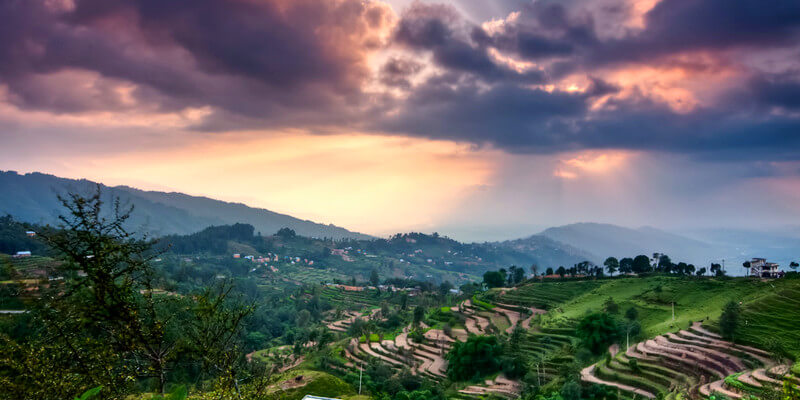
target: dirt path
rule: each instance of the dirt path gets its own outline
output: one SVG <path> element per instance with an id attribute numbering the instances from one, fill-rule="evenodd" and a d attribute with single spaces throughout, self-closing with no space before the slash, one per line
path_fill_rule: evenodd
<path id="1" fill-rule="evenodd" d="M 766 369 L 764 368 L 761 368 L 754 370 L 751 375 L 757 380 L 762 382 L 766 382 L 774 384 L 781 384 L 781 382 L 766 375 Z"/>
<path id="2" fill-rule="evenodd" d="M 585 368 L 581 372 L 581 379 L 587 382 L 616 387 L 622 390 L 640 395 L 651 399 L 655 398 L 655 395 L 649 392 L 635 387 L 613 382 L 601 380 L 594 375 L 595 364 Z"/>

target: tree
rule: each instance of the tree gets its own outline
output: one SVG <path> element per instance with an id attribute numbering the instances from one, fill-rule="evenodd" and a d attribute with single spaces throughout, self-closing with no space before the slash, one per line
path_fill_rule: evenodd
<path id="1" fill-rule="evenodd" d="M 403 292 L 400 297 L 400 308 L 403 312 L 404 311 L 408 309 L 408 302 L 409 298 L 407 293 L 405 292 Z"/>
<path id="2" fill-rule="evenodd" d="M 540 267 L 536 264 L 532 264 L 530 267 L 530 270 L 534 277 L 537 275 L 539 268 Z"/>
<path id="3" fill-rule="evenodd" d="M 738 327 L 739 321 L 740 307 L 738 303 L 734 301 L 730 301 L 724 306 L 719 323 L 720 332 L 725 339 L 733 339 L 734 336 Z"/>
<path id="4" fill-rule="evenodd" d="M 581 388 L 580 384 L 573 380 L 571 380 L 565 384 L 562 388 L 560 393 L 562 398 L 565 400 L 581 400 Z"/>
<path id="5" fill-rule="evenodd" d="M 511 267 L 513 268 L 512 273 L 513 282 L 514 284 L 518 284 L 522 282 L 525 278 L 525 274 L 524 269 L 515 267 Z"/>
<path id="6" fill-rule="evenodd" d="M 628 274 L 633 272 L 633 259 L 628 257 L 627 257 L 620 259 L 619 266 L 619 272 L 622 273 Z"/>
<path id="7" fill-rule="evenodd" d="M 715 275 L 715 276 L 720 277 L 725 275 L 725 271 L 723 270 L 721 265 L 717 263 L 712 263 L 710 267 L 710 272 Z"/>
<path id="8" fill-rule="evenodd" d="M 619 269 L 620 265 L 619 261 L 614 257 L 608 257 L 603 263 L 606 268 L 606 269 L 611 276 Z"/>
<path id="9" fill-rule="evenodd" d="M 372 268 L 370 275 L 370 282 L 372 285 L 377 287 L 379 285 L 380 281 L 380 279 L 377 270 L 373 269 Z"/>
<path id="10" fill-rule="evenodd" d="M 564 277 L 566 274 L 566 270 L 563 266 L 559 266 L 559 267 L 556 272 L 561 278 L 565 278 Z"/>
<path id="11" fill-rule="evenodd" d="M 614 302 L 613 298 L 609 297 L 605 300 L 604 305 L 604 311 L 609 312 L 607 313 L 615 314 L 619 312 L 619 308 L 618 304 Z"/>
<path id="12" fill-rule="evenodd" d="M 707 271 L 705 267 L 701 267 L 696 273 L 697 276 L 703 276 L 705 275 Z"/>
<path id="13" fill-rule="evenodd" d="M 99 187 L 93 195 L 69 194 L 58 199 L 66 209 L 58 229 L 48 228 L 38 233 L 60 261 L 55 271 L 66 278 L 62 281 L 52 283 L 44 289 L 31 310 L 31 317 L 37 322 L 37 331 L 22 344 L 12 343 L 9 338 L 2 338 L 4 353 L 13 359 L 12 363 L 3 362 L 5 373 L 21 377 L 3 389 L 17 398 L 60 399 L 71 397 L 79 388 L 101 386 L 108 387 L 110 397 L 123 397 L 135 385 L 153 384 L 152 390 L 163 393 L 169 372 L 182 364 L 204 374 L 204 379 L 219 378 L 219 387 L 226 390 L 234 385 L 243 367 L 240 348 L 245 336 L 241 333 L 244 319 L 254 311 L 252 306 L 231 303 L 229 285 L 192 296 L 168 296 L 155 294 L 155 281 L 150 262 L 160 254 L 149 240 L 126 230 L 125 226 L 133 211 L 133 207 L 124 207 L 118 199 L 113 199 L 110 211 L 103 201 Z"/>
<path id="14" fill-rule="evenodd" d="M 658 262 L 657 266 L 659 270 L 669 273 L 672 269 L 673 268 L 673 264 L 669 256 L 665 254 L 660 254 L 660 257 L 658 258 Z"/>
<path id="15" fill-rule="evenodd" d="M 296 237 L 296 233 L 294 230 L 287 227 L 286 227 L 279 229 L 275 235 L 283 239 L 289 239 L 294 238 Z"/>
<path id="16" fill-rule="evenodd" d="M 486 286 L 490 288 L 502 287 L 505 283 L 504 275 L 499 271 L 486 271 L 483 276 L 483 281 Z"/>
<path id="17" fill-rule="evenodd" d="M 628 308 L 625 313 L 625 317 L 630 320 L 636 320 L 638 317 L 638 311 L 635 307 L 631 306 L 633 307 Z"/>
<path id="18" fill-rule="evenodd" d="M 552 267 L 548 267 L 546 270 L 545 274 L 549 276 L 550 275 L 554 275 L 554 271 Z"/>
<path id="19" fill-rule="evenodd" d="M 633 259 L 632 264 L 632 272 L 637 273 L 642 273 L 647 272 L 651 270 L 650 261 L 649 257 L 645 255 L 638 255 Z"/>
<path id="20" fill-rule="evenodd" d="M 425 313 L 425 308 L 422 306 L 418 306 L 414 309 L 413 316 L 413 321 L 415 325 L 417 325 L 424 321 Z"/>
<path id="21" fill-rule="evenodd" d="M 445 356 L 448 361 L 447 376 L 454 380 L 465 380 L 477 377 L 481 377 L 496 372 L 500 369 L 501 365 L 500 361 L 503 354 L 503 345 L 499 342 L 495 336 L 469 336 L 466 342 L 455 341 L 449 353 Z"/>
<path id="22" fill-rule="evenodd" d="M 789 265 L 792 270 L 795 271 L 796 271 L 799 266 L 800 268 L 800 264 L 798 262 L 794 261 L 791 261 Z"/>
<path id="23" fill-rule="evenodd" d="M 587 348 L 595 354 L 600 354 L 611 344 L 617 340 L 619 336 L 619 329 L 613 318 L 608 313 L 594 313 L 583 318 L 579 323 L 576 329 L 576 336 L 581 339 L 582 345 Z"/>
<path id="24" fill-rule="evenodd" d="M 302 327 L 304 327 L 309 326 L 308 325 L 311 320 L 311 313 L 307 310 L 303 309 L 298 312 L 296 318 L 296 322 L 297 326 Z"/>

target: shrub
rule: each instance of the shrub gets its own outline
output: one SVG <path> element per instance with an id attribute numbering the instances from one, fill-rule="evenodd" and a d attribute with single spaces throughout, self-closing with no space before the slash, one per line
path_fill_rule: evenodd
<path id="1" fill-rule="evenodd" d="M 449 362 L 447 373 L 450 378 L 454 380 L 464 380 L 476 377 L 479 379 L 484 376 L 498 371 L 501 366 L 499 362 L 503 354 L 503 346 L 495 336 L 470 336 L 466 342 L 455 342 L 446 357 Z"/>

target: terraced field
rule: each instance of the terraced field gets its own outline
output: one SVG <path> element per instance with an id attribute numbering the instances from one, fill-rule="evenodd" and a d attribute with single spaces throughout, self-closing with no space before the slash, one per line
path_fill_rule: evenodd
<path id="1" fill-rule="evenodd" d="M 0 265 L 5 264 L 11 265 L 15 270 L 21 274 L 23 278 L 31 278 L 43 276 L 44 272 L 56 266 L 58 261 L 48 257 L 34 256 L 17 258 L 4 254 L 0 254 Z"/>
<path id="2" fill-rule="evenodd" d="M 365 290 L 360 292 L 356 291 L 347 291 L 333 287 L 325 287 L 320 294 L 321 297 L 328 300 L 332 306 L 339 308 L 350 310 L 360 310 L 364 308 L 370 308 L 379 307 L 381 302 L 391 300 L 390 294 L 386 293 L 378 294 L 376 290 Z"/>
<path id="3" fill-rule="evenodd" d="M 780 345 L 783 349 L 793 355 L 796 359 L 800 359 L 800 318 L 800 285 L 790 286 L 784 283 L 769 293 L 753 301 L 744 304 L 741 315 L 743 324 L 737 333 L 737 340 L 763 347 L 774 346 L 773 341 Z"/>
<path id="4" fill-rule="evenodd" d="M 577 297 L 602 285 L 602 282 L 596 281 L 566 281 L 562 282 L 550 282 L 534 283 L 524 286 L 512 291 L 508 291 L 504 294 L 500 296 L 499 301 L 505 303 L 525 306 L 529 306 L 549 310 L 559 305 Z"/>
<path id="5" fill-rule="evenodd" d="M 344 356 L 348 361 L 345 367 L 355 369 L 359 364 L 373 358 L 378 359 L 395 368 L 400 369 L 406 368 L 414 374 L 419 374 L 436 381 L 445 380 L 447 369 L 447 363 L 445 356 L 455 341 L 465 341 L 469 335 L 508 334 L 518 325 L 527 331 L 520 350 L 535 357 L 540 361 L 544 379 L 554 376 L 559 367 L 565 363 L 571 361 L 571 357 L 562 355 L 563 345 L 573 345 L 570 329 L 562 330 L 527 332 L 530 328 L 533 315 L 545 312 L 539 309 L 532 310 L 510 304 L 474 304 L 472 300 L 467 300 L 447 310 L 458 315 L 465 321 L 463 328 L 451 328 L 449 335 L 443 330 L 429 327 L 423 324 L 424 341 L 418 342 L 408 336 L 413 328 L 410 324 L 390 340 L 379 340 L 361 341 L 354 338 L 349 340 L 343 350 Z M 519 382 L 507 379 L 501 375 L 479 384 L 472 384 L 458 388 L 459 395 L 463 398 L 474 398 L 492 394 L 512 398 L 516 397 L 522 388 Z M 366 318 L 356 313 L 349 313 L 345 319 L 333 322 L 327 326 L 336 332 L 343 332 L 355 318 Z"/>
<path id="6" fill-rule="evenodd" d="M 759 390 L 774 389 L 780 384 L 779 380 L 788 372 L 788 368 L 777 364 L 768 352 L 754 347 L 734 344 L 707 330 L 699 323 L 694 323 L 689 329 L 663 335 L 639 343 L 618 354 L 609 361 L 603 360 L 584 369 L 581 376 L 584 381 L 615 387 L 622 391 L 649 398 L 655 398 L 660 395 L 671 397 L 688 395 L 693 398 L 704 398 L 716 393 L 737 399 L 749 394 L 756 394 Z"/>

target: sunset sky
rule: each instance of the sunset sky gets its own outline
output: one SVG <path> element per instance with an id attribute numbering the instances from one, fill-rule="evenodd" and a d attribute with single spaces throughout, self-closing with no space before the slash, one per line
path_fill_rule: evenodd
<path id="1" fill-rule="evenodd" d="M 800 2 L 796 0 L 466 0 L 432 1 L 389 0 L 0 0 L 0 170 L 36 171 L 146 189 L 176 191 L 243 203 L 376 235 L 411 230 L 442 233 L 464 240 L 504 239 L 535 233 L 544 227 L 582 221 L 606 222 L 629 226 L 649 225 L 676 230 L 701 227 L 771 227 L 800 224 Z"/>

